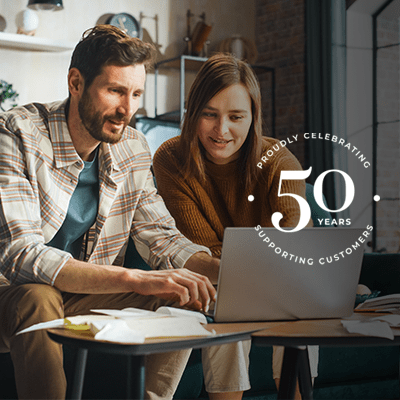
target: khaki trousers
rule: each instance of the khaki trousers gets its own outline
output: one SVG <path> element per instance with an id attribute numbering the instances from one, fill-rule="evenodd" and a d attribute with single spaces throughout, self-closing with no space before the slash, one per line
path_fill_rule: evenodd
<path id="1" fill-rule="evenodd" d="M 206 347 L 202 349 L 202 360 L 205 388 L 208 393 L 234 392 L 250 390 L 249 369 L 249 355 L 251 347 L 251 340 L 246 341 L 230 343 L 225 345 Z"/>
<path id="2" fill-rule="evenodd" d="M 152 310 L 169 303 L 152 296 L 142 296 L 135 293 L 121 294 L 89 295 L 62 293 L 53 287 L 42 284 L 26 284 L 22 285 L 0 286 L 0 352 L 10 352 L 14 366 L 18 397 L 22 399 L 65 399 L 66 381 L 63 368 L 63 355 L 61 346 L 50 339 L 45 331 L 36 331 L 15 336 L 17 332 L 34 324 L 74 315 L 88 314 L 92 308 L 116 308 L 135 307 Z M 172 399 L 190 354 L 191 350 L 180 351 L 146 356 L 146 388 L 145 397 L 149 399 Z"/>

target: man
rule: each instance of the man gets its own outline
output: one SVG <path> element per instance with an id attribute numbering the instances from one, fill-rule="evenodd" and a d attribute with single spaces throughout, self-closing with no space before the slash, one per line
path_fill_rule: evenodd
<path id="1" fill-rule="evenodd" d="M 143 135 L 126 125 L 138 108 L 145 82 L 146 69 L 152 60 L 152 47 L 132 38 L 112 26 L 98 26 L 86 32 L 74 50 L 68 75 L 69 98 L 65 101 L 48 104 L 30 104 L 0 115 L 0 270 L 4 284 L 0 288 L 0 351 L 10 351 L 14 366 L 19 398 L 64 398 L 66 385 L 62 364 L 62 349 L 41 330 L 16 336 L 18 331 L 36 323 L 72 315 L 88 313 L 92 308 L 123 308 L 129 306 L 153 309 L 165 303 L 206 310 L 216 293 L 207 276 L 214 277 L 218 270 L 218 260 L 212 258 L 206 248 L 195 245 L 180 234 L 154 187 L 150 167 L 151 157 Z M 189 352 L 148 356 L 147 365 L 146 395 L 150 398 L 171 398 L 187 360 Z M 122 268 L 129 235 L 133 238 L 139 252 L 154 270 L 148 271 Z"/>

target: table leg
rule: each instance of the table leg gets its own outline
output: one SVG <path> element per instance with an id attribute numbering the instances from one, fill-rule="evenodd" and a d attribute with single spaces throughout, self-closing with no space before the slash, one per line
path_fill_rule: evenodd
<path id="1" fill-rule="evenodd" d="M 136 355 L 138 356 L 128 356 L 127 375 L 127 399 L 144 400 L 145 384 L 145 356 Z"/>
<path id="2" fill-rule="evenodd" d="M 311 375 L 308 354 L 307 346 L 302 346 L 300 347 L 285 347 L 284 355 L 281 373 L 280 385 L 278 395 L 278 400 L 289 399 L 294 399 L 297 379 L 299 379 L 300 392 L 303 400 L 313 400 Z"/>
<path id="3" fill-rule="evenodd" d="M 307 346 L 303 349 L 299 349 L 299 354 L 298 375 L 300 392 L 302 396 L 302 399 L 307 400 L 313 400 L 313 393 L 312 380 L 311 376 L 309 358 Z"/>
<path id="4" fill-rule="evenodd" d="M 75 355 L 75 368 L 71 384 L 71 386 L 67 385 L 67 392 L 66 399 L 80 400 L 82 397 L 83 385 L 87 358 L 88 350 L 83 348 L 79 348 Z"/>
<path id="5" fill-rule="evenodd" d="M 292 347 L 285 347 L 283 361 L 282 365 L 280 382 L 277 400 L 290 399 L 294 399 L 295 392 L 298 373 L 299 353 L 299 349 Z"/>

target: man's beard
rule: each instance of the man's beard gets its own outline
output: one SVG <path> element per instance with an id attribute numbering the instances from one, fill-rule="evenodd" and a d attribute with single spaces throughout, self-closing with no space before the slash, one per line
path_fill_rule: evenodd
<path id="1" fill-rule="evenodd" d="M 95 139 L 99 141 L 113 144 L 118 142 L 121 138 L 124 131 L 129 121 L 123 114 L 119 113 L 112 115 L 107 115 L 101 116 L 101 113 L 94 110 L 93 102 L 88 93 L 85 89 L 82 97 L 79 102 L 78 106 L 78 110 L 82 123 L 91 136 Z M 111 129 L 112 134 L 107 134 L 103 129 L 104 124 L 107 120 L 111 120 L 115 122 L 123 122 L 124 124 L 123 129 Z"/>

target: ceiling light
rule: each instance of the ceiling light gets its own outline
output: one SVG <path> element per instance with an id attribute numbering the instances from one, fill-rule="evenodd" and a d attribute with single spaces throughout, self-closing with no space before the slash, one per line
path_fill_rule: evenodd
<path id="1" fill-rule="evenodd" d="M 63 8 L 62 0 L 29 0 L 28 5 L 27 7 L 34 10 L 46 10 L 55 11 L 62 10 Z"/>

